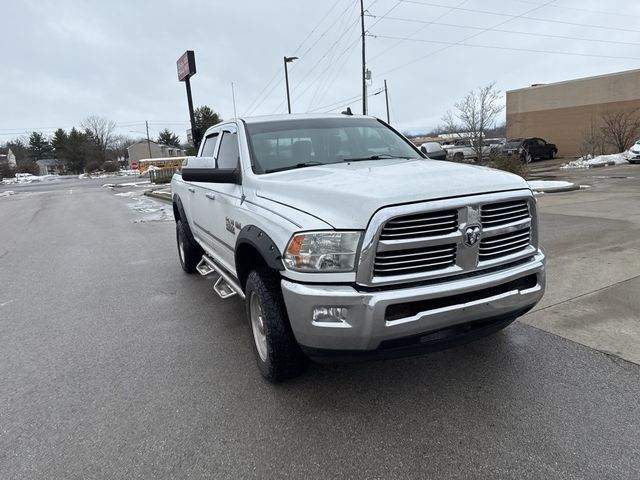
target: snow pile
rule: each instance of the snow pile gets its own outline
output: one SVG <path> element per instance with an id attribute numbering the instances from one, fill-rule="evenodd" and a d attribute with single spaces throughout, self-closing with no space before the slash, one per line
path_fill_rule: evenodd
<path id="1" fill-rule="evenodd" d="M 17 194 L 15 193 L 17 192 L 12 191 L 5 191 L 0 193 L 0 197 L 6 197 Z"/>
<path id="2" fill-rule="evenodd" d="M 14 178 L 4 178 L 0 183 L 3 184 L 13 184 L 17 183 L 17 180 Z"/>
<path id="3" fill-rule="evenodd" d="M 128 192 L 123 192 L 115 194 L 115 196 L 130 198 L 137 197 L 141 194 L 138 192 L 130 191 Z"/>
<path id="4" fill-rule="evenodd" d="M 543 192 L 566 191 L 572 190 L 580 188 L 573 183 L 565 181 L 563 181 L 533 180 L 535 181 L 529 181 L 528 183 L 531 189 L 536 192 Z"/>
<path id="5" fill-rule="evenodd" d="M 119 173 L 124 176 L 133 176 L 140 175 L 140 173 L 139 169 L 131 170 L 122 169 Z"/>
<path id="6" fill-rule="evenodd" d="M 628 164 L 627 156 L 627 152 L 622 153 L 607 155 L 601 155 L 593 157 L 590 155 L 585 156 L 569 162 L 559 167 L 562 169 L 589 168 L 601 166 Z"/>

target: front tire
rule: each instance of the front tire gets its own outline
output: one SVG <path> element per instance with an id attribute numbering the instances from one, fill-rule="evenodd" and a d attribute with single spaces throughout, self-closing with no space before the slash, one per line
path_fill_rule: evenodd
<path id="1" fill-rule="evenodd" d="M 245 291 L 247 316 L 250 323 L 252 335 L 252 345 L 260 373 L 271 382 L 277 382 L 301 375 L 307 369 L 308 359 L 301 350 L 293 335 L 282 296 L 277 274 L 269 269 L 263 268 L 251 271 L 247 279 Z"/>
<path id="2" fill-rule="evenodd" d="M 188 225 L 182 222 L 182 220 L 178 220 L 176 223 L 176 237 L 179 257 L 182 269 L 187 273 L 196 273 L 196 267 L 202 258 L 204 253 L 202 249 L 192 238 L 188 229 Z"/>

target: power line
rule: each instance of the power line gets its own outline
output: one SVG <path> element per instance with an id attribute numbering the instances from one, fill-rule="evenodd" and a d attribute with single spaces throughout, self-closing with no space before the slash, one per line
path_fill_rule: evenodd
<path id="1" fill-rule="evenodd" d="M 429 25 L 434 25 L 450 27 L 454 28 L 467 29 L 505 33 L 515 34 L 539 37 L 543 37 L 574 40 L 592 42 L 607 43 L 611 44 L 635 46 L 640 46 L 640 42 L 628 42 L 609 40 L 591 39 L 587 38 L 558 35 L 547 34 L 504 29 L 492 28 L 488 31 L 486 28 L 467 25 L 453 24 L 431 21 L 427 21 L 415 19 L 410 19 L 395 17 L 387 17 L 387 20 L 398 21 L 410 23 L 421 23 Z"/>
<path id="2" fill-rule="evenodd" d="M 555 0 L 550 0 L 545 3 L 537 6 L 522 13 L 517 15 L 507 15 L 508 18 L 479 32 L 466 37 L 460 41 L 449 44 L 444 47 L 420 57 L 393 69 L 383 72 L 383 75 L 404 67 L 448 49 L 452 46 L 459 45 L 482 34 L 485 31 L 489 31 L 505 24 L 516 18 L 520 18 L 542 8 L 554 3 Z M 462 8 L 460 7 L 456 7 L 453 10 Z M 444 8 L 451 8 L 450 5 Z M 410 38 L 407 38 L 407 40 L 414 40 Z"/>
<path id="3" fill-rule="evenodd" d="M 553 5 L 552 8 L 583 12 L 614 16 L 627 18 L 640 18 L 640 16 L 620 13 L 616 13 L 608 11 L 600 10 L 587 9 L 575 7 L 571 7 L 559 5 Z M 539 5 L 539 3 L 526 0 L 511 0 L 520 3 L 534 5 Z"/>
<path id="4" fill-rule="evenodd" d="M 443 18 L 450 13 L 457 7 L 460 7 L 469 0 L 462 0 L 456 7 L 452 7 L 448 10 L 434 19 L 432 22 L 427 23 L 423 26 L 419 28 L 409 35 L 409 38 L 413 38 L 431 24 Z M 390 50 L 393 49 L 403 42 L 402 40 L 397 42 L 385 49 L 381 52 L 370 59 L 372 61 L 379 57 L 383 55 Z"/>
<path id="5" fill-rule="evenodd" d="M 491 11 L 458 7 L 453 7 L 455 10 L 464 11 L 472 13 L 479 13 L 510 18 L 506 21 L 517 18 L 520 18 L 542 22 L 567 25 L 601 29 L 622 32 L 640 33 L 640 30 L 626 29 L 619 27 L 607 27 L 602 25 L 577 23 L 551 19 L 527 16 L 527 14 L 535 10 L 548 6 L 554 2 L 548 2 L 537 7 L 520 15 L 515 16 L 507 14 Z M 419 5 L 446 8 L 452 8 L 451 6 L 414 0 L 401 0 L 402 2 Z"/>
<path id="6" fill-rule="evenodd" d="M 277 80 L 281 74 L 281 70 L 279 67 L 266 85 L 249 105 L 246 109 L 246 115 L 250 114 L 258 108 L 270 95 L 280 82 L 278 82 L 274 85 L 273 82 Z M 303 40 L 296 48 L 293 53 L 297 55 L 298 52 L 306 42 L 320 26 L 340 2 L 342 0 L 336 0 L 336 1 L 322 18 Z M 322 38 L 333 26 L 332 24 L 319 38 Z M 317 43 L 317 41 L 304 53 L 308 53 Z M 266 95 L 262 99 L 262 95 L 268 90 L 272 84 L 271 88 Z M 257 104 L 258 100 L 261 100 Z"/>
<path id="7" fill-rule="evenodd" d="M 400 37 L 379 35 L 375 38 L 382 38 L 398 40 L 401 39 L 417 42 L 439 44 L 453 46 L 457 45 L 471 47 L 518 51 L 524 52 L 541 53 L 563 55 L 588 57 L 597 58 L 619 59 L 634 60 L 640 60 L 640 57 L 620 56 L 589 54 L 574 52 L 569 52 L 546 50 L 510 47 L 490 45 L 472 44 L 460 42 L 449 42 L 436 40 L 416 39 L 412 39 L 405 37 Z M 384 73 L 390 73 L 388 71 Z"/>

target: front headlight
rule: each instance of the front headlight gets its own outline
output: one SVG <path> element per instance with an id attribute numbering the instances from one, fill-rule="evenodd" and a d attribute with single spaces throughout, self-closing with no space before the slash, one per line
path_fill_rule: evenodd
<path id="1" fill-rule="evenodd" d="M 326 232 L 307 232 L 294 235 L 287 246 L 284 257 L 285 266 L 291 270 L 302 272 L 349 272 L 354 270 L 357 253 L 361 232 L 344 232 L 328 231 Z"/>

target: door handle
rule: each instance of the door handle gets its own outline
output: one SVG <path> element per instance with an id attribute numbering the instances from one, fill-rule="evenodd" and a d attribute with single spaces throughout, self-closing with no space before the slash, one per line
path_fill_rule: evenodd
<path id="1" fill-rule="evenodd" d="M 208 199 L 213 200 L 215 200 L 215 195 L 212 193 L 206 193 L 205 195 Z"/>
<path id="2" fill-rule="evenodd" d="M 195 193 L 195 188 L 193 187 L 188 187 L 188 191 L 192 193 Z"/>

